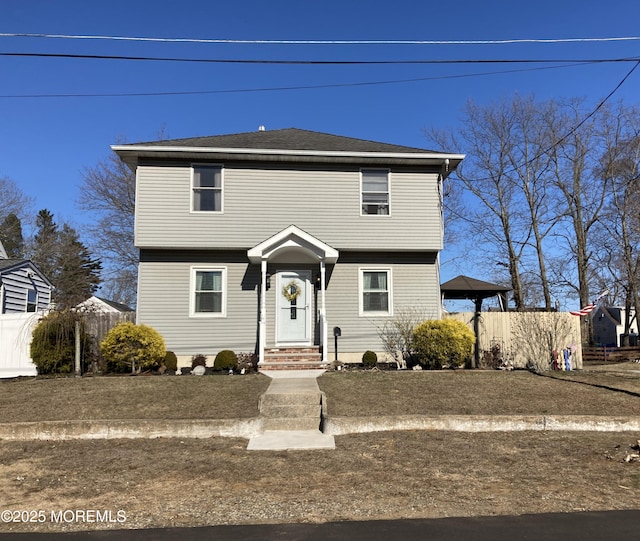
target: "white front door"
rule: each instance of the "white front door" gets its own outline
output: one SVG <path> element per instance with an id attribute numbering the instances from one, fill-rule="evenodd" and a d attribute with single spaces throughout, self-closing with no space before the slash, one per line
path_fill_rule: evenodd
<path id="1" fill-rule="evenodd" d="M 278 275 L 276 299 L 276 337 L 278 344 L 310 344 L 311 311 L 310 302 L 311 298 L 310 283 L 311 271 L 280 271 Z"/>

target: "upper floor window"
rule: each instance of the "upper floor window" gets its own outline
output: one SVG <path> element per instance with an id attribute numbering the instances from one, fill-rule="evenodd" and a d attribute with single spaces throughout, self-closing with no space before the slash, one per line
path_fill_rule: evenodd
<path id="1" fill-rule="evenodd" d="M 192 211 L 218 212 L 222 212 L 222 198 L 223 192 L 222 167 L 213 165 L 192 165 Z"/>
<path id="2" fill-rule="evenodd" d="M 36 312 L 38 304 L 38 296 L 37 291 L 33 289 L 29 289 L 27 292 L 27 297 L 26 312 Z"/>
<path id="3" fill-rule="evenodd" d="M 381 169 L 363 169 L 361 172 L 361 201 L 362 215 L 389 215 L 389 171 Z"/>

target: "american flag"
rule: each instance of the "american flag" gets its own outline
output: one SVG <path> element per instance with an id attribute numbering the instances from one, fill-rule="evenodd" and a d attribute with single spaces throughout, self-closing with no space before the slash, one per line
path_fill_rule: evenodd
<path id="1" fill-rule="evenodd" d="M 609 292 L 608 289 L 602 293 L 592 302 L 588 304 L 578 311 L 570 311 L 570 314 L 577 316 L 585 316 L 591 313 L 596 307 L 600 302 Z"/>

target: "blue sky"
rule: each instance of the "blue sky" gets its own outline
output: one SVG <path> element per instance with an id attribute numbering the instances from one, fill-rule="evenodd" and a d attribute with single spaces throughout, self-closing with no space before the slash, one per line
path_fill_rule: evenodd
<path id="1" fill-rule="evenodd" d="M 631 67 L 630 63 L 584 65 L 537 70 L 550 64 L 366 65 L 258 65 L 174 63 L 0 56 L 0 176 L 10 176 L 35 202 L 33 211 L 46 207 L 61 219 L 79 227 L 91 218 L 76 209 L 82 169 L 109 155 L 109 145 L 124 137 L 128 142 L 154 140 L 161 129 L 171 138 L 252 131 L 263 125 L 268 129 L 294 127 L 417 147 L 430 147 L 423 134 L 425 129 L 457 126 L 465 101 L 472 99 L 482 104 L 518 93 L 544 98 L 584 96 L 594 106 L 617 85 Z M 476 40 L 631 37 L 639 35 L 640 5 L 636 0 L 488 1 L 437 2 L 410 0 L 383 1 L 327 0 L 316 2 L 274 0 L 223 2 L 208 0 L 157 1 L 1 0 L 0 34 L 20 33 L 254 40 Z M 513 59 L 579 59 L 640 57 L 640 40 L 618 42 L 488 45 L 305 45 L 158 43 L 18 37 L 0 37 L 0 52 L 184 57 L 189 58 L 324 60 Z M 8 97 L 38 94 L 69 94 L 183 92 L 218 91 L 209 94 L 132 97 Z M 638 103 L 640 76 L 638 69 L 615 95 L 630 103 Z M 420 81 L 298 90 L 259 91 L 255 89 L 394 81 L 424 78 Z M 445 251 L 442 276 L 444 281 L 459 272 L 447 268 Z M 458 147 L 447 152 L 466 152 Z"/>

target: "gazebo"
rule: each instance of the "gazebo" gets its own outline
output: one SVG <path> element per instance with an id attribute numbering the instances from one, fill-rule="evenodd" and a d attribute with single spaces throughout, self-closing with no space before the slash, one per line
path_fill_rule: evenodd
<path id="1" fill-rule="evenodd" d="M 475 302 L 474 331 L 476 335 L 475 362 L 475 367 L 479 366 L 480 350 L 479 325 L 479 321 L 482 305 L 482 301 L 487 298 L 497 296 L 502 311 L 508 311 L 507 295 L 512 289 L 507 287 L 475 279 L 467 276 L 460 275 L 440 285 L 442 300 L 471 300 Z"/>

